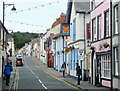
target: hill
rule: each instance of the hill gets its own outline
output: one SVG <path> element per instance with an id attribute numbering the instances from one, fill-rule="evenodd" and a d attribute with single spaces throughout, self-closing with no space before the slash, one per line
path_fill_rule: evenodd
<path id="1" fill-rule="evenodd" d="M 14 39 L 15 49 L 19 49 L 23 47 L 25 44 L 26 43 L 30 42 L 31 40 L 31 39 L 39 37 L 38 36 L 38 34 L 36 33 L 31 33 L 27 32 L 23 33 L 19 32 L 14 32 L 12 35 L 12 36 Z"/>

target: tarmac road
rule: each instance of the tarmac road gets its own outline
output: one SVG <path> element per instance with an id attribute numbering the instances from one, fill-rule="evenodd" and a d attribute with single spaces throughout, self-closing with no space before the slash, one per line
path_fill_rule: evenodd
<path id="1" fill-rule="evenodd" d="M 33 90 L 38 90 L 36 89 L 41 90 L 39 89 L 43 90 L 44 90 L 44 89 L 48 91 L 49 89 L 49 91 L 53 90 L 51 91 L 55 90 L 54 91 L 58 90 L 63 91 L 76 91 L 80 90 L 75 87 L 67 83 L 66 83 L 62 80 L 58 78 L 53 75 L 50 74 L 43 69 L 45 68 L 39 67 L 38 66 L 35 61 L 32 57 L 24 57 L 24 66 L 19 67 L 18 65 L 17 70 L 17 78 L 16 76 L 17 81 L 16 85 L 16 89 L 18 90 L 22 89 L 21 90 L 25 89 L 25 90 L 29 89 L 28 90 L 32 89 Z"/>

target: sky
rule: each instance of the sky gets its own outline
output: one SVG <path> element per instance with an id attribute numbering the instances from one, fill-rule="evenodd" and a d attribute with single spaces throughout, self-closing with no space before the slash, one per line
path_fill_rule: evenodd
<path id="1" fill-rule="evenodd" d="M 51 26 L 54 22 L 55 20 L 56 22 L 56 18 L 60 18 L 59 17 L 62 12 L 65 13 L 66 13 L 67 9 L 67 1 L 69 0 L 4 0 L 0 0 L 0 19 L 2 22 L 3 18 L 3 1 L 6 3 L 4 4 L 14 4 L 16 9 L 16 11 L 11 11 L 12 7 L 13 7 L 12 5 L 10 6 L 5 5 L 5 15 L 4 24 L 6 28 L 8 31 L 9 32 L 13 31 L 14 32 L 20 31 L 21 32 L 39 33 L 45 33 L 47 28 L 51 28 Z"/>

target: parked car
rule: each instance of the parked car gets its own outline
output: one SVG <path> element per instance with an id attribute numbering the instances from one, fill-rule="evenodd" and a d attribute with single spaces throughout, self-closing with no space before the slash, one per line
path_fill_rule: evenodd
<path id="1" fill-rule="evenodd" d="M 17 59 L 21 58 L 22 60 L 22 56 L 20 55 L 16 55 L 16 59 Z"/>
<path id="2" fill-rule="evenodd" d="M 24 65 L 23 60 L 22 58 L 16 58 L 16 66 L 23 66 Z"/>

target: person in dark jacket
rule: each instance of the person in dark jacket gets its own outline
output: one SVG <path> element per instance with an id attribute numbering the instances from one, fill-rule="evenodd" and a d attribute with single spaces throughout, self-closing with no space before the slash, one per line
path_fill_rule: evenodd
<path id="1" fill-rule="evenodd" d="M 76 63 L 76 75 L 78 76 L 78 80 L 77 85 L 80 85 L 80 79 L 81 71 L 80 67 L 78 63 Z"/>
<path id="2" fill-rule="evenodd" d="M 6 66 L 5 64 L 4 73 L 5 77 L 6 75 L 6 85 L 9 86 L 10 78 L 11 73 L 13 70 L 13 68 L 10 64 L 9 62 Z"/>
<path id="3" fill-rule="evenodd" d="M 66 68 L 66 64 L 65 61 L 62 65 L 63 73 L 63 77 L 65 77 L 65 72 Z"/>

